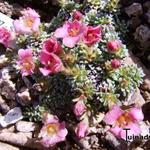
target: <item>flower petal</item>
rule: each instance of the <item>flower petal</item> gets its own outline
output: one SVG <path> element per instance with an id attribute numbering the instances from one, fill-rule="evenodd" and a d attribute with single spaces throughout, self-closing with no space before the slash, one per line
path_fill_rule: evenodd
<path id="1" fill-rule="evenodd" d="M 68 47 L 71 48 L 73 48 L 75 45 L 80 39 L 80 37 L 65 37 L 63 40 L 63 44 Z"/>
<path id="2" fill-rule="evenodd" d="M 21 60 L 22 59 L 29 57 L 32 57 L 32 50 L 30 49 L 25 49 L 27 50 L 21 49 L 18 51 L 18 54 Z"/>
<path id="3" fill-rule="evenodd" d="M 57 29 L 56 30 L 54 34 L 55 37 L 58 38 L 62 38 L 68 36 L 68 30 L 67 32 L 68 28 L 68 27 L 69 26 L 65 25 L 64 26 Z"/>
<path id="4" fill-rule="evenodd" d="M 109 131 L 115 135 L 115 136 L 120 137 L 120 132 L 122 129 L 118 126 L 114 126 L 116 127 L 111 128 Z"/>
<path id="5" fill-rule="evenodd" d="M 51 72 L 51 71 L 45 68 L 39 68 L 40 72 L 45 76 L 49 75 Z"/>
<path id="6" fill-rule="evenodd" d="M 127 135 L 129 136 L 133 136 L 134 135 L 135 136 L 140 134 L 141 132 L 141 130 L 139 124 L 133 123 L 131 123 L 124 128 L 126 129 L 131 129 L 127 131 Z M 121 138 L 126 139 L 126 131 L 122 129 L 120 133 Z"/>
<path id="7" fill-rule="evenodd" d="M 123 114 L 123 110 L 118 106 L 116 105 L 114 106 L 113 106 L 112 110 L 109 111 L 105 116 L 103 120 L 106 124 L 108 124 L 113 125 L 118 118 Z"/>
<path id="8" fill-rule="evenodd" d="M 137 121 L 142 121 L 144 118 L 144 116 L 141 108 L 138 108 L 134 107 L 136 108 L 131 108 L 129 113 L 130 117 L 131 115 L 133 119 Z"/>

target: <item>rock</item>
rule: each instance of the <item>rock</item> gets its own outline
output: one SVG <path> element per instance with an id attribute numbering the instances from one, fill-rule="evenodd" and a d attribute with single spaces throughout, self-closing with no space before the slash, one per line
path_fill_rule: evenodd
<path id="1" fill-rule="evenodd" d="M 0 150 L 19 150 L 21 149 L 14 146 L 4 143 L 0 142 Z"/>
<path id="2" fill-rule="evenodd" d="M 0 129 L 0 132 L 3 133 L 11 133 L 15 132 L 15 127 L 16 126 L 13 125 L 9 126 L 5 128 Z"/>
<path id="3" fill-rule="evenodd" d="M 145 10 L 146 12 L 149 8 L 150 10 L 150 1 L 146 1 L 143 5 L 143 7 Z"/>
<path id="4" fill-rule="evenodd" d="M 141 24 L 141 19 L 137 16 L 133 17 L 128 21 L 128 24 L 130 28 L 135 29 Z"/>
<path id="5" fill-rule="evenodd" d="M 148 23 L 150 24 L 150 8 L 147 13 L 146 12 L 145 17 Z"/>
<path id="6" fill-rule="evenodd" d="M 150 79 L 145 79 L 141 87 L 141 89 L 145 91 L 149 91 L 150 93 Z"/>
<path id="7" fill-rule="evenodd" d="M 1 117 L 0 120 L 0 125 L 3 127 L 5 127 L 11 124 L 13 124 L 22 119 L 23 118 L 21 110 L 19 107 L 14 107 L 16 108 L 11 109 L 6 115 Z"/>
<path id="8" fill-rule="evenodd" d="M 10 18 L 12 14 L 12 7 L 8 2 L 4 1 L 0 1 L 0 12 L 1 12 L 9 16 Z"/>
<path id="9" fill-rule="evenodd" d="M 108 142 L 116 149 L 114 150 L 127 150 L 127 144 L 124 140 L 120 139 L 119 139 L 109 132 L 107 132 L 105 137 Z"/>
<path id="10" fill-rule="evenodd" d="M 119 0 L 121 1 L 121 5 L 122 4 L 125 6 L 127 6 L 133 3 L 135 1 L 133 0 Z"/>
<path id="11" fill-rule="evenodd" d="M 2 97 L 0 95 L 0 112 L 2 112 L 2 114 L 6 114 L 10 109 L 10 108 Z"/>
<path id="12" fill-rule="evenodd" d="M 0 70 L 0 79 L 8 80 L 16 78 L 17 74 L 16 73 L 16 69 L 11 66 L 6 66 L 8 67 L 4 67 L 4 68 Z"/>
<path id="13" fill-rule="evenodd" d="M 21 12 L 24 8 L 20 5 L 16 3 L 14 3 L 12 4 L 13 10 L 12 11 L 12 15 L 18 16 L 21 15 Z"/>
<path id="14" fill-rule="evenodd" d="M 138 148 L 135 148 L 135 150 L 144 150 L 144 149 L 140 147 L 136 147 Z"/>
<path id="15" fill-rule="evenodd" d="M 11 77 L 10 77 L 8 68 L 6 67 L 4 67 L 4 68 L 0 70 L 0 79 L 9 80 L 10 80 Z"/>
<path id="16" fill-rule="evenodd" d="M 1 95 L 5 96 L 6 99 L 14 100 L 15 98 L 15 84 L 10 80 L 8 80 L 0 79 L 0 91 Z"/>
<path id="17" fill-rule="evenodd" d="M 38 124 L 34 123 L 34 122 L 20 121 L 18 122 L 17 122 L 15 126 L 16 126 L 16 130 L 22 132 L 31 132 L 37 130 L 39 128 Z"/>
<path id="18" fill-rule="evenodd" d="M 132 93 L 127 100 L 127 101 L 124 102 L 124 105 L 128 105 L 126 106 L 134 104 L 139 107 L 143 106 L 144 103 L 145 105 L 145 101 L 142 96 L 139 89 L 136 89 L 135 92 Z"/>
<path id="19" fill-rule="evenodd" d="M 139 41 L 140 47 L 140 48 L 145 49 L 143 50 L 150 48 L 150 28 L 148 26 L 144 25 L 140 25 L 136 30 L 136 32 L 134 34 L 134 38 L 138 43 Z"/>
<path id="20" fill-rule="evenodd" d="M 96 135 L 91 135 L 90 138 L 89 142 L 90 140 L 91 149 L 98 148 L 100 147 L 99 143 L 99 139 Z"/>
<path id="21" fill-rule="evenodd" d="M 145 91 L 142 93 L 144 98 L 146 101 L 150 101 L 150 92 Z"/>
<path id="22" fill-rule="evenodd" d="M 143 122 L 140 122 L 140 128 L 142 129 L 140 134 L 143 136 L 143 137 L 148 135 L 150 138 L 150 133 L 149 124 L 148 126 L 145 122 L 141 121 Z M 146 140 L 146 139 L 145 138 L 145 140 Z"/>
<path id="23" fill-rule="evenodd" d="M 8 58 L 4 55 L 0 55 L 0 68 L 3 68 L 5 65 L 6 67 L 6 65 L 8 62 Z"/>
<path id="24" fill-rule="evenodd" d="M 45 150 L 45 149 L 39 142 L 38 143 L 36 138 L 32 138 L 32 133 L 25 133 L 19 132 L 17 133 L 0 133 L 0 141 L 6 142 L 12 144 L 20 146 L 22 146 L 34 149 Z"/>
<path id="25" fill-rule="evenodd" d="M 146 120 L 150 121 L 150 114 L 149 116 L 150 112 L 150 102 L 145 103 L 142 107 L 142 110 L 144 114 L 144 119 L 146 122 Z"/>
<path id="26" fill-rule="evenodd" d="M 142 5 L 139 3 L 133 3 L 133 4 L 125 8 L 125 10 L 126 14 L 130 17 L 135 16 L 139 16 L 143 14 L 143 12 Z"/>
<path id="27" fill-rule="evenodd" d="M 83 145 L 84 149 L 88 149 L 86 150 L 90 149 L 91 146 L 89 142 L 89 137 L 86 137 L 82 139 L 81 138 L 80 143 Z"/>
<path id="28" fill-rule="evenodd" d="M 92 120 L 93 122 L 92 121 L 93 125 L 96 125 L 100 123 L 103 119 L 105 115 L 102 113 L 100 113 L 91 119 L 94 119 Z"/>
<path id="29" fill-rule="evenodd" d="M 20 92 L 16 94 L 17 99 L 18 103 L 19 103 L 23 106 L 27 106 L 27 105 L 31 104 L 31 99 L 29 91 L 29 89 L 24 87 L 20 89 L 22 90 L 18 91 Z"/>

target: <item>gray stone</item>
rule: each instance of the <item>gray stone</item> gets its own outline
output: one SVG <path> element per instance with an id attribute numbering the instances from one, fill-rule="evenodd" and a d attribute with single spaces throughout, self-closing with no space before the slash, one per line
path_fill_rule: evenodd
<path id="1" fill-rule="evenodd" d="M 150 46 L 150 30 L 148 26 L 144 25 L 140 25 L 136 30 L 136 32 L 134 34 L 134 39 L 138 42 L 139 42 L 140 45 L 143 50 L 144 48 L 144 50 L 149 48 Z"/>
<path id="2" fill-rule="evenodd" d="M 139 3 L 133 3 L 133 4 L 125 8 L 125 10 L 126 14 L 130 17 L 135 16 L 139 16 L 143 14 L 143 12 L 142 5 Z"/>
<path id="3" fill-rule="evenodd" d="M 146 12 L 145 17 L 148 23 L 150 24 L 150 8 L 147 13 Z"/>
<path id="4" fill-rule="evenodd" d="M 114 150 L 127 150 L 127 144 L 124 140 L 120 139 L 119 139 L 109 132 L 108 131 L 105 137 L 108 142 L 116 149 Z"/>
<path id="5" fill-rule="evenodd" d="M 7 65 L 8 61 L 8 58 L 4 55 L 0 55 L 0 68 L 2 68 Z"/>
<path id="6" fill-rule="evenodd" d="M 13 100 L 15 99 L 15 92 L 16 88 L 15 90 L 15 85 L 11 80 L 7 80 L 6 78 L 6 80 L 2 79 L 0 79 L 0 91 L 1 95 L 5 96 L 6 99 Z"/>
<path id="7" fill-rule="evenodd" d="M 19 107 L 14 107 L 16 108 L 11 109 L 6 115 L 1 117 L 0 120 L 0 124 L 2 127 L 6 127 L 11 124 L 13 124 L 22 119 L 23 118 L 21 110 Z"/>
<path id="8" fill-rule="evenodd" d="M 27 105 L 31 104 L 31 99 L 29 91 L 29 89 L 24 87 L 20 89 L 22 90 L 18 91 L 20 92 L 16 94 L 17 99 L 18 103 L 19 103 L 23 106 L 27 106 Z"/>
<path id="9" fill-rule="evenodd" d="M 22 121 L 18 121 L 20 122 L 17 122 L 15 126 L 16 126 L 16 130 L 22 132 L 30 132 L 34 131 L 38 129 L 38 125 L 36 123 L 32 122 Z"/>
<path id="10" fill-rule="evenodd" d="M 82 139 L 81 138 L 80 142 L 84 148 L 85 149 L 90 149 L 91 145 L 90 146 L 89 139 L 91 138 L 87 137 L 86 137 Z"/>
<path id="11" fill-rule="evenodd" d="M 128 21 L 128 23 L 129 27 L 133 29 L 136 29 L 141 23 L 141 21 L 139 17 L 137 16 L 133 17 Z"/>
<path id="12" fill-rule="evenodd" d="M 126 106 L 134 104 L 139 107 L 141 107 L 144 103 L 145 105 L 145 101 L 140 93 L 140 91 L 141 90 L 137 89 L 128 97 L 127 101 L 124 102 L 124 105 L 128 105 Z"/>
<path id="13" fill-rule="evenodd" d="M 145 79 L 141 87 L 143 89 L 141 90 L 148 91 L 150 92 L 150 79 L 146 78 L 148 79 Z"/>
<path id="14" fill-rule="evenodd" d="M 10 108 L 2 97 L 0 95 L 0 111 L 2 114 L 6 114 L 10 109 Z"/>
<path id="15" fill-rule="evenodd" d="M 4 143 L 0 142 L 0 150 L 19 150 L 21 149 L 14 146 Z"/>
<path id="16" fill-rule="evenodd" d="M 150 1 L 146 1 L 143 5 L 143 8 L 147 11 L 149 8 L 150 10 Z"/>

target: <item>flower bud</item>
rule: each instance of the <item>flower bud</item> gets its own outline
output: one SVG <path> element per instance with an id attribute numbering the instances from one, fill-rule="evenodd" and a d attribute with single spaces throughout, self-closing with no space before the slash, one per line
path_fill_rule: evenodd
<path id="1" fill-rule="evenodd" d="M 115 53 L 119 51 L 121 44 L 118 40 L 114 40 L 112 41 L 108 41 L 107 44 L 108 52 L 113 53 Z"/>

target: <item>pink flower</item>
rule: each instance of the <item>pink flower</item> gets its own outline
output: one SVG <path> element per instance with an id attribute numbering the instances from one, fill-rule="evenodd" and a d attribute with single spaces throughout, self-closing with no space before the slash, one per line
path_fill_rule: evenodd
<path id="1" fill-rule="evenodd" d="M 19 59 L 18 62 L 19 65 L 21 70 L 22 76 L 26 76 L 32 74 L 34 70 L 35 66 L 35 64 L 33 60 L 32 50 L 30 49 L 20 49 L 18 52 Z"/>
<path id="2" fill-rule="evenodd" d="M 12 39 L 12 35 L 11 34 L 6 28 L 2 27 L 0 29 L 0 43 L 4 45 L 6 47 L 8 47 Z"/>
<path id="3" fill-rule="evenodd" d="M 15 31 L 20 34 L 26 34 L 39 33 L 40 20 L 40 16 L 36 13 L 36 11 L 30 8 L 27 9 L 21 12 L 23 16 L 18 19 L 19 20 L 14 20 L 13 24 L 14 24 Z"/>
<path id="4" fill-rule="evenodd" d="M 97 27 L 88 26 L 87 30 L 83 37 L 83 42 L 89 46 L 91 46 L 97 42 L 101 40 L 101 29 L 98 25 Z"/>
<path id="5" fill-rule="evenodd" d="M 73 14 L 73 20 L 78 20 L 78 21 L 82 19 L 83 16 L 81 12 L 79 11 L 74 11 Z"/>
<path id="6" fill-rule="evenodd" d="M 86 135 L 88 131 L 88 123 L 87 125 L 86 121 L 80 121 L 82 122 L 78 123 L 75 129 L 75 132 L 78 138 L 84 138 Z"/>
<path id="7" fill-rule="evenodd" d="M 83 101 L 84 100 L 80 100 L 75 104 L 74 109 L 74 114 L 78 117 L 82 115 L 85 111 L 86 107 Z"/>
<path id="8" fill-rule="evenodd" d="M 80 22 L 76 20 L 72 22 L 68 21 L 63 25 L 63 27 L 57 29 L 55 32 L 54 36 L 57 38 L 63 38 L 63 44 L 68 47 L 71 48 L 73 48 L 79 41 L 84 32 L 86 27 L 85 26 L 85 25 L 80 23 Z"/>
<path id="9" fill-rule="evenodd" d="M 44 68 L 40 68 L 41 73 L 45 76 L 49 75 L 51 73 L 55 73 L 59 72 L 63 70 L 63 65 L 61 59 L 56 55 L 52 53 L 47 53 L 46 51 L 42 51 L 40 55 L 40 61 L 44 66 Z"/>
<path id="10" fill-rule="evenodd" d="M 121 42 L 118 40 L 111 40 L 113 41 L 108 41 L 107 44 L 108 52 L 113 53 L 115 53 L 119 51 L 121 46 Z"/>
<path id="11" fill-rule="evenodd" d="M 61 46 L 55 38 L 51 38 L 47 39 L 47 40 L 43 42 L 43 46 L 42 50 L 44 50 L 48 52 L 48 53 L 52 53 L 59 54 L 60 53 L 62 49 Z"/>
<path id="12" fill-rule="evenodd" d="M 120 67 L 121 65 L 121 61 L 118 59 L 114 59 L 112 60 L 111 61 L 111 67 L 114 69 L 116 69 Z"/>
<path id="13" fill-rule="evenodd" d="M 41 130 L 39 136 L 41 138 L 42 138 L 40 142 L 46 147 L 54 146 L 56 144 L 60 142 L 65 141 L 66 136 L 68 133 L 67 129 L 65 127 L 65 122 L 61 122 L 60 124 L 58 117 L 57 119 L 57 116 L 49 115 L 51 114 L 46 114 L 45 118 L 44 119 L 44 125 Z"/>
<path id="14" fill-rule="evenodd" d="M 116 106 L 113 106 L 112 110 L 111 110 L 105 115 L 104 120 L 105 123 L 114 126 L 110 129 L 110 133 L 111 132 L 117 136 L 124 139 L 126 138 L 126 132 L 127 131 L 123 130 L 129 128 L 131 130 L 128 133 L 131 135 L 138 135 L 142 132 L 141 131 L 140 127 L 139 122 L 143 120 L 144 117 L 142 112 L 141 108 L 137 108 L 137 107 L 132 108 L 127 111 L 122 110 L 119 106 L 115 105 Z"/>

